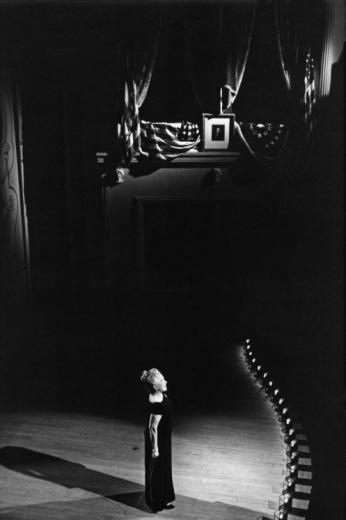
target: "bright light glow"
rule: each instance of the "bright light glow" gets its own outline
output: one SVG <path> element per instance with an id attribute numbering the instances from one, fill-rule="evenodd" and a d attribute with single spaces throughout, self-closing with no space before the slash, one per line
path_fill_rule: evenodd
<path id="1" fill-rule="evenodd" d="M 286 494 L 285 492 L 284 498 L 284 502 L 286 503 L 290 502 L 289 501 L 292 497 L 293 496 L 291 492 L 287 492 Z"/>
<path id="2" fill-rule="evenodd" d="M 263 374 L 263 378 L 267 378 L 268 376 L 268 372 L 266 372 Z"/>
<path id="3" fill-rule="evenodd" d="M 262 367 L 260 366 L 262 365 L 258 365 L 257 368 L 258 371 L 260 371 Z"/>
<path id="4" fill-rule="evenodd" d="M 274 391 L 274 395 L 277 396 L 279 393 L 280 392 L 279 389 L 275 389 Z"/>
<path id="5" fill-rule="evenodd" d="M 246 340 L 247 345 L 248 344 L 250 343 L 250 339 L 248 337 Z"/>

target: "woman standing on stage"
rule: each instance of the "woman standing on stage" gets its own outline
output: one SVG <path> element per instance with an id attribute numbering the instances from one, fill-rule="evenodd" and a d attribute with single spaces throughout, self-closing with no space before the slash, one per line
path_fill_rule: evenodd
<path id="1" fill-rule="evenodd" d="M 141 376 L 141 382 L 145 385 L 149 395 L 146 407 L 145 452 L 145 496 L 146 502 L 152 511 L 156 512 L 165 509 L 171 509 L 175 507 L 170 503 L 175 500 L 175 495 L 172 477 L 172 461 L 171 438 L 172 427 L 171 406 L 168 398 L 165 393 L 167 390 L 167 383 L 163 375 L 155 368 L 148 370 L 144 370 Z"/>

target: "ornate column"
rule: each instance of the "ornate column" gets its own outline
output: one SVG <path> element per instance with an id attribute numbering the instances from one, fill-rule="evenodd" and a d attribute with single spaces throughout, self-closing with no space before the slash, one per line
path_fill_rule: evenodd
<path id="1" fill-rule="evenodd" d="M 22 146 L 21 114 L 18 91 L 13 82 L 4 58 L 0 57 L 0 307 L 2 311 L 20 305 L 24 300 L 30 285 L 30 270 L 28 229 L 26 210 L 24 184 L 24 172 Z"/>

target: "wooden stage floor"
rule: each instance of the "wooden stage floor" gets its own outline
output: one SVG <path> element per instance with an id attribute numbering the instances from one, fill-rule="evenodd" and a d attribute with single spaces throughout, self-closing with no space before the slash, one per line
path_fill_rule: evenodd
<path id="1" fill-rule="evenodd" d="M 231 401 L 227 407 L 227 387 L 224 388 L 220 406 L 211 411 L 176 414 L 173 442 L 173 467 L 175 488 L 177 496 L 175 509 L 154 515 L 147 510 L 143 500 L 144 469 L 143 465 L 144 451 L 143 425 L 124 417 L 48 410 L 28 410 L 2 413 L 0 419 L 0 520 L 74 520 L 78 519 L 95 520 L 141 519 L 157 517 L 206 520 L 255 520 L 262 514 L 272 519 L 282 486 L 285 463 L 285 445 L 273 410 L 265 395 L 248 372 L 239 347 L 230 350 L 228 359 L 230 378 L 237 386 L 237 402 Z"/>

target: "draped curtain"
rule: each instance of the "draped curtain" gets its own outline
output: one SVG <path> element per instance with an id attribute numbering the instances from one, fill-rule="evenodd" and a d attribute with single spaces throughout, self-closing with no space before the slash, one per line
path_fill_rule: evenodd
<path id="1" fill-rule="evenodd" d="M 27 212 L 24 188 L 24 177 L 22 147 L 22 123 L 19 93 L 13 82 L 11 75 L 6 68 L 6 63 L 0 57 L 0 65 L 4 68 L 0 68 L 0 252 L 0 305 L 4 310 L 22 303 L 30 287 L 30 263 Z"/>
<path id="2" fill-rule="evenodd" d="M 280 61 L 283 77 L 287 88 L 290 94 L 295 117 L 302 117 L 303 115 L 305 66 L 308 49 L 309 49 L 306 10 L 305 2 L 300 0 L 299 4 L 293 0 L 279 0 L 275 2 L 275 17 Z"/>
<path id="3" fill-rule="evenodd" d="M 237 96 L 243 79 L 247 62 L 253 31 L 255 16 L 256 3 L 247 2 L 243 5 L 239 4 L 229 5 L 223 5 L 221 13 L 223 20 L 223 29 L 226 36 L 224 51 L 226 68 L 225 77 L 225 83 L 231 87 L 233 95 L 233 103 Z"/>
<path id="4" fill-rule="evenodd" d="M 275 0 L 275 15 L 276 29 L 280 60 L 283 77 L 291 98 L 292 117 L 290 123 L 290 134 L 287 143 L 287 150 L 292 159 L 298 160 L 303 159 L 302 152 L 306 158 L 307 147 L 313 135 L 315 111 L 317 103 L 321 96 L 320 82 L 319 78 L 321 73 L 322 51 L 326 33 L 327 11 L 325 2 L 310 2 L 306 0 Z"/>
<path id="5" fill-rule="evenodd" d="M 324 35 L 321 52 L 321 62 L 317 86 L 318 88 L 318 95 L 321 97 L 327 96 L 330 91 L 332 75 L 332 66 L 339 60 L 343 45 L 345 45 L 345 23 L 346 7 L 344 2 L 336 0 L 328 2 L 324 6 L 324 22 L 323 27 L 324 31 Z"/>
<path id="6" fill-rule="evenodd" d="M 117 145 L 120 163 L 127 164 L 136 152 L 140 151 L 141 145 L 141 138 L 139 110 L 146 98 L 151 80 L 158 47 L 161 24 L 161 15 L 153 10 L 140 11 L 136 23 L 130 24 L 123 20 L 123 26 L 119 28 L 118 61 L 120 67 L 122 88 L 120 109 L 118 118 L 117 135 Z"/>
<path id="7" fill-rule="evenodd" d="M 221 3 L 206 5 L 192 6 L 185 19 L 185 29 L 186 55 L 194 92 L 201 112 L 219 113 L 219 88 L 227 83 L 231 89 L 233 103 L 239 91 L 245 70 L 252 37 L 256 2 L 237 2 L 231 4 Z"/>
<path id="8" fill-rule="evenodd" d="M 206 112 L 218 114 L 220 110 L 220 88 L 227 85 L 231 93 L 231 102 L 227 111 L 231 113 L 233 104 L 240 90 L 246 67 L 252 38 L 256 12 L 256 0 L 243 2 L 209 4 L 209 5 L 192 6 L 185 19 L 185 38 L 187 63 L 195 96 L 201 113 Z M 238 122 L 235 120 L 235 135 L 249 153 L 264 166 L 271 162 L 271 158 L 255 152 L 246 139 Z"/>

